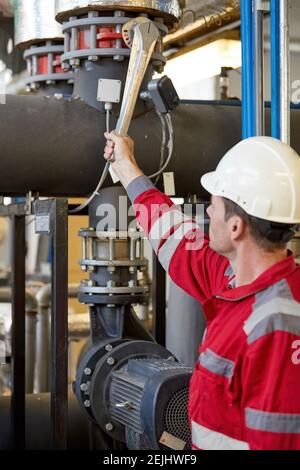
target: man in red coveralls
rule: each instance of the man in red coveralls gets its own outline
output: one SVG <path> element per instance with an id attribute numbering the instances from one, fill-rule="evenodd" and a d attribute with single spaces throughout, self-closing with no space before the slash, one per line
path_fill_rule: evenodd
<path id="1" fill-rule="evenodd" d="M 269 137 L 250 138 L 239 143 L 225 155 L 214 172 L 204 175 L 201 180 L 202 186 L 213 196 L 207 212 L 211 220 L 209 238 L 205 237 L 200 227 L 180 211 L 165 194 L 158 191 L 137 165 L 134 156 L 134 146 L 131 138 L 122 138 L 113 133 L 106 134 L 107 142 L 105 156 L 120 179 L 135 207 L 137 219 L 143 228 L 163 266 L 177 285 L 202 303 L 207 322 L 207 328 L 190 386 L 189 414 L 191 425 L 193 449 L 213 450 L 232 449 L 238 450 L 259 449 L 300 449 L 300 270 L 286 244 L 294 235 L 295 226 L 300 223 L 300 158 L 288 145 Z M 199 244 L 198 249 L 191 248 L 193 239 Z"/>

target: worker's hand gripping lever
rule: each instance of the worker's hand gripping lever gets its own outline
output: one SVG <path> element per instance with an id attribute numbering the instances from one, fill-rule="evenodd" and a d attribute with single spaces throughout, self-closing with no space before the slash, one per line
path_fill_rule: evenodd
<path id="1" fill-rule="evenodd" d="M 124 40 L 128 47 L 131 48 L 131 52 L 126 81 L 121 108 L 120 115 L 117 124 L 116 129 L 117 135 L 126 136 L 129 128 L 140 89 L 143 80 L 157 41 L 160 37 L 160 33 L 158 29 L 151 20 L 143 17 L 139 17 L 123 25 L 122 31 Z M 118 183 L 119 179 L 110 167 L 110 172 L 114 183 Z"/>

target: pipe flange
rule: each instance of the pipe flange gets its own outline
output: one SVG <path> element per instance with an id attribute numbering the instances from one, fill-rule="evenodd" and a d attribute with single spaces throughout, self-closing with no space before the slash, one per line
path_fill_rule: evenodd
<path id="1" fill-rule="evenodd" d="M 92 418 L 90 407 L 90 385 L 93 374 L 98 361 L 110 351 L 121 343 L 126 340 L 108 340 L 98 345 L 94 346 L 85 353 L 79 362 L 79 366 L 77 370 L 76 379 L 73 383 L 73 390 L 76 395 L 80 405 L 82 409 L 86 411 L 90 416 Z"/>
<path id="2" fill-rule="evenodd" d="M 82 293 L 80 292 L 78 296 L 79 302 L 83 304 L 104 305 L 109 305 L 113 306 L 118 305 L 137 305 L 135 304 L 144 305 L 149 305 L 149 298 L 147 294 L 136 294 L 134 295 L 130 294 L 126 294 L 114 296 L 101 294 L 102 295 L 97 295 L 93 294 L 93 295 Z"/>
<path id="3" fill-rule="evenodd" d="M 139 294 L 145 294 L 149 292 L 149 288 L 147 287 L 140 287 L 136 286 L 132 287 L 109 287 L 111 286 L 103 287 L 90 287 L 81 285 L 79 289 L 79 292 L 83 294 L 104 294 L 117 295 L 122 294 L 120 295 L 132 294 L 130 295 Z"/>
<path id="4" fill-rule="evenodd" d="M 132 267 L 130 266 L 139 267 L 143 267 L 148 265 L 148 260 L 146 259 L 126 260 L 92 260 L 86 259 L 79 262 L 80 266 L 84 266 L 105 267 Z"/>
<path id="5" fill-rule="evenodd" d="M 83 18 L 77 18 L 77 16 L 73 16 L 63 25 L 63 31 L 65 39 L 64 43 L 65 47 L 62 59 L 65 68 L 71 67 L 75 68 L 80 66 L 82 60 L 86 60 L 95 62 L 102 57 L 111 57 L 115 60 L 120 61 L 130 57 L 131 52 L 127 45 L 122 32 L 123 27 L 134 19 L 134 16 L 127 17 L 119 15 L 115 11 L 115 15 L 110 17 L 106 16 L 99 16 L 99 11 L 89 11 L 88 16 Z M 163 47 L 158 45 L 151 59 L 154 66 L 158 68 L 164 66 L 166 61 L 161 52 Z M 156 21 L 155 25 L 160 32 L 161 40 L 167 34 L 168 30 L 162 22 Z"/>
<path id="6" fill-rule="evenodd" d="M 69 84 L 74 78 L 73 72 L 69 72 L 67 73 L 63 71 L 61 58 L 64 50 L 63 44 L 58 44 L 52 41 L 47 41 L 46 44 L 32 46 L 24 52 L 24 59 L 26 60 L 28 73 L 27 84 L 33 90 L 41 84 L 52 85 L 58 82 L 65 82 Z"/>

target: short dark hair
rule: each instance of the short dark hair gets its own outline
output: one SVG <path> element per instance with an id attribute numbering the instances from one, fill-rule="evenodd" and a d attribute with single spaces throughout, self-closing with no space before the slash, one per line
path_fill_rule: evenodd
<path id="1" fill-rule="evenodd" d="M 285 249 L 287 244 L 293 237 L 294 229 L 293 231 L 294 225 L 280 224 L 275 223 L 271 225 L 268 222 L 248 214 L 242 208 L 232 201 L 223 197 L 225 209 L 225 221 L 228 221 L 232 216 L 237 215 L 247 224 L 250 234 L 258 246 L 268 252 L 273 252 L 281 249 Z M 266 224 L 269 224 L 269 225 L 266 231 Z"/>

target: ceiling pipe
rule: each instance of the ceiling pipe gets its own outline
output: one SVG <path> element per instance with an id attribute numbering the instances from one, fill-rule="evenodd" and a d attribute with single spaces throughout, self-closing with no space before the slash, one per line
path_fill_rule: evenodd
<path id="1" fill-rule="evenodd" d="M 219 31 L 220 29 L 230 25 L 236 28 L 236 23 L 240 18 L 240 0 L 187 0 L 186 7 L 183 11 L 183 15 L 180 28 L 175 32 L 168 35 L 164 38 L 164 48 L 167 49 L 185 44 L 193 39 L 200 38 L 205 35 L 210 35 L 210 40 L 213 41 L 213 33 Z M 189 18 L 189 22 L 185 23 L 187 18 Z"/>

